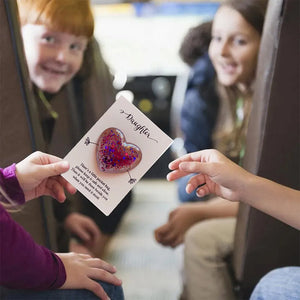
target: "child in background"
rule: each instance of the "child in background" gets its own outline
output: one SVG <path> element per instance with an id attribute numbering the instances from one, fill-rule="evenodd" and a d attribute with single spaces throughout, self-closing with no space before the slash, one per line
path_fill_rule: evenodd
<path id="1" fill-rule="evenodd" d="M 213 142 L 216 146 L 216 148 L 234 161 L 240 161 L 244 153 L 244 143 L 248 121 L 250 113 L 256 66 L 263 24 L 265 10 L 267 1 L 263 0 L 249 0 L 248 3 L 228 0 L 224 2 L 218 10 L 213 22 L 212 33 L 212 40 L 209 47 L 209 54 L 217 75 L 217 86 L 221 99 L 215 133 L 213 135 Z M 183 237 L 187 229 L 193 224 L 206 218 L 235 216 L 237 212 L 237 203 L 229 204 L 221 199 L 216 199 L 214 201 L 199 203 L 190 203 L 181 206 L 171 213 L 168 223 L 164 225 L 156 230 L 156 237 L 162 244 L 174 247 L 183 242 Z M 191 214 L 192 218 L 187 217 Z"/>
<path id="2" fill-rule="evenodd" d="M 246 133 L 250 114 L 257 61 L 265 14 L 267 6 L 267 0 L 227 0 L 222 2 L 214 18 L 212 28 L 212 38 L 209 48 L 209 55 L 217 74 L 217 86 L 220 98 L 218 118 L 213 136 L 214 147 L 220 151 L 232 160 L 241 163 L 243 158 Z M 234 299 L 233 287 L 226 260 L 232 251 L 238 206 L 238 202 L 229 202 L 219 197 L 216 197 L 204 202 L 186 203 L 172 211 L 169 215 L 168 222 L 155 230 L 155 237 L 158 242 L 166 246 L 175 247 L 184 242 L 184 271 L 182 299 L 195 300 L 201 299 L 205 300 Z"/>
<path id="3" fill-rule="evenodd" d="M 17 0 L 25 53 L 30 77 L 34 85 L 34 91 L 42 127 L 46 150 L 63 158 L 83 135 L 98 119 L 114 101 L 114 94 L 111 84 L 111 78 L 106 65 L 101 57 L 97 43 L 93 38 L 94 26 L 94 21 L 89 0 L 68 0 L 64 1 L 54 0 Z M 71 239 L 70 250 L 90 254 L 101 258 L 109 238 L 114 232 L 129 204 L 130 195 L 126 197 L 123 203 L 108 217 L 101 213 L 86 199 L 79 192 L 76 196 L 68 197 L 71 201 L 72 205 L 67 204 L 61 205 L 54 204 L 55 219 L 66 228 L 75 239 Z M 57 249 L 65 252 L 68 248 L 68 239 L 60 237 Z M 98 56 L 94 56 L 97 51 Z"/>

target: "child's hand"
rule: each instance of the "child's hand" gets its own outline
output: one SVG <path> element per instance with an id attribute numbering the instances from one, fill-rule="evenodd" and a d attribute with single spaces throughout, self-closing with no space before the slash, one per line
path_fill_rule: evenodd
<path id="1" fill-rule="evenodd" d="M 95 247 L 97 239 L 101 237 L 101 233 L 98 227 L 94 221 L 89 217 L 79 213 L 73 212 L 66 217 L 66 218 L 64 222 L 65 228 L 69 230 L 72 234 L 77 236 L 82 241 L 83 245 L 88 247 L 89 248 Z"/>
<path id="2" fill-rule="evenodd" d="M 66 198 L 64 190 L 65 189 L 72 194 L 76 192 L 76 189 L 62 177 L 59 175 L 69 170 L 69 166 L 68 162 L 64 161 L 57 157 L 37 151 L 27 157 L 16 165 L 16 175 L 20 185 L 23 190 L 25 196 L 25 200 L 29 200 L 44 195 L 49 195 L 61 202 L 63 202 Z"/>
<path id="3" fill-rule="evenodd" d="M 193 190 L 197 190 L 197 196 L 202 197 L 211 193 L 215 194 L 223 198 L 233 201 L 239 201 L 240 197 L 241 189 L 243 189 L 243 185 L 247 183 L 247 178 L 252 175 L 231 161 L 222 154 L 216 150 L 204 150 L 185 155 L 175 160 L 169 164 L 169 168 L 173 171 L 167 175 L 167 179 L 171 181 L 193 173 L 199 173 L 190 179 L 186 187 L 187 193 L 191 193 Z"/>
<path id="4" fill-rule="evenodd" d="M 157 242 L 165 246 L 169 246 L 174 248 L 183 243 L 185 234 L 188 229 L 193 225 L 203 219 L 201 215 L 201 207 L 199 207 L 198 202 L 195 206 L 195 203 L 187 203 L 178 207 L 170 212 L 168 220 L 165 224 L 157 228 L 154 232 L 155 238 Z"/>
<path id="5" fill-rule="evenodd" d="M 117 278 L 114 274 L 116 272 L 116 268 L 104 261 L 98 258 L 93 258 L 90 256 L 85 254 L 69 253 L 61 253 L 56 255 L 58 255 L 62 261 L 65 267 L 66 273 L 66 281 L 60 289 L 86 289 L 91 291 L 101 299 L 105 300 L 109 299 L 103 288 L 94 280 L 100 280 L 115 285 L 120 285 L 122 284 L 121 280 Z"/>

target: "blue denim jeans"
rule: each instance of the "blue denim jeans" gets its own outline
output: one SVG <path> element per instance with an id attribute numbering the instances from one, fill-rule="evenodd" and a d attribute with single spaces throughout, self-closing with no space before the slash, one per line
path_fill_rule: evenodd
<path id="1" fill-rule="evenodd" d="M 78 290 L 74 289 L 64 290 L 57 290 L 59 289 L 53 290 L 42 291 L 22 290 L 14 290 L 0 287 L 0 299 L 3 300 L 64 300 L 99 300 L 99 298 L 91 292 L 87 290 L 82 289 Z M 111 300 L 124 300 L 123 290 L 121 286 L 116 286 L 100 281 L 99 282 L 104 289 Z"/>
<path id="2" fill-rule="evenodd" d="M 185 189 L 188 182 L 190 178 L 197 174 L 191 174 L 177 180 L 177 189 L 178 195 L 180 202 L 186 203 L 187 202 L 191 202 L 204 201 L 208 199 L 208 196 L 201 197 L 201 198 L 196 195 L 196 190 L 191 193 L 192 194 L 187 194 Z"/>
<path id="3" fill-rule="evenodd" d="M 300 300 L 300 267 L 285 267 L 283 268 L 276 269 L 266 274 L 259 282 L 256 286 L 249 300 L 271 300 L 275 299 L 286 300 Z"/>

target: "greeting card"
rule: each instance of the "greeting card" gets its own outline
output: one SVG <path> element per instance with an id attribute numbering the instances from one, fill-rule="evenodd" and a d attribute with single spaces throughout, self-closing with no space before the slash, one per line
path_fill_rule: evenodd
<path id="1" fill-rule="evenodd" d="M 70 165 L 70 170 L 62 175 L 67 180 L 72 184 L 88 199 L 99 209 L 106 215 L 109 215 L 119 203 L 155 162 L 167 149 L 172 144 L 172 139 L 169 137 L 158 127 L 132 104 L 123 97 L 119 97 L 114 103 L 67 155 L 65 159 L 69 161 Z"/>

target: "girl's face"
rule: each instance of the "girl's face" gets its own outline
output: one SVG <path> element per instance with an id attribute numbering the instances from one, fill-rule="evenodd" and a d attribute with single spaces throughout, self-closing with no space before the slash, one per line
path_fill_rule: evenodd
<path id="1" fill-rule="evenodd" d="M 209 54 L 216 71 L 219 82 L 224 85 L 227 86 L 237 85 L 241 89 L 249 87 L 254 79 L 260 42 L 260 35 L 243 17 L 239 12 L 227 6 L 222 6 L 217 12 L 213 21 L 212 34 L 212 40 L 209 49 Z"/>
<path id="2" fill-rule="evenodd" d="M 24 46 L 30 77 L 33 83 L 43 91 L 51 93 L 55 93 L 59 91 L 63 85 L 67 83 L 80 69 L 83 59 L 84 52 L 86 48 L 88 40 L 87 37 L 77 36 L 63 32 L 56 32 L 48 29 L 43 25 L 27 24 L 22 27 L 22 34 Z"/>

